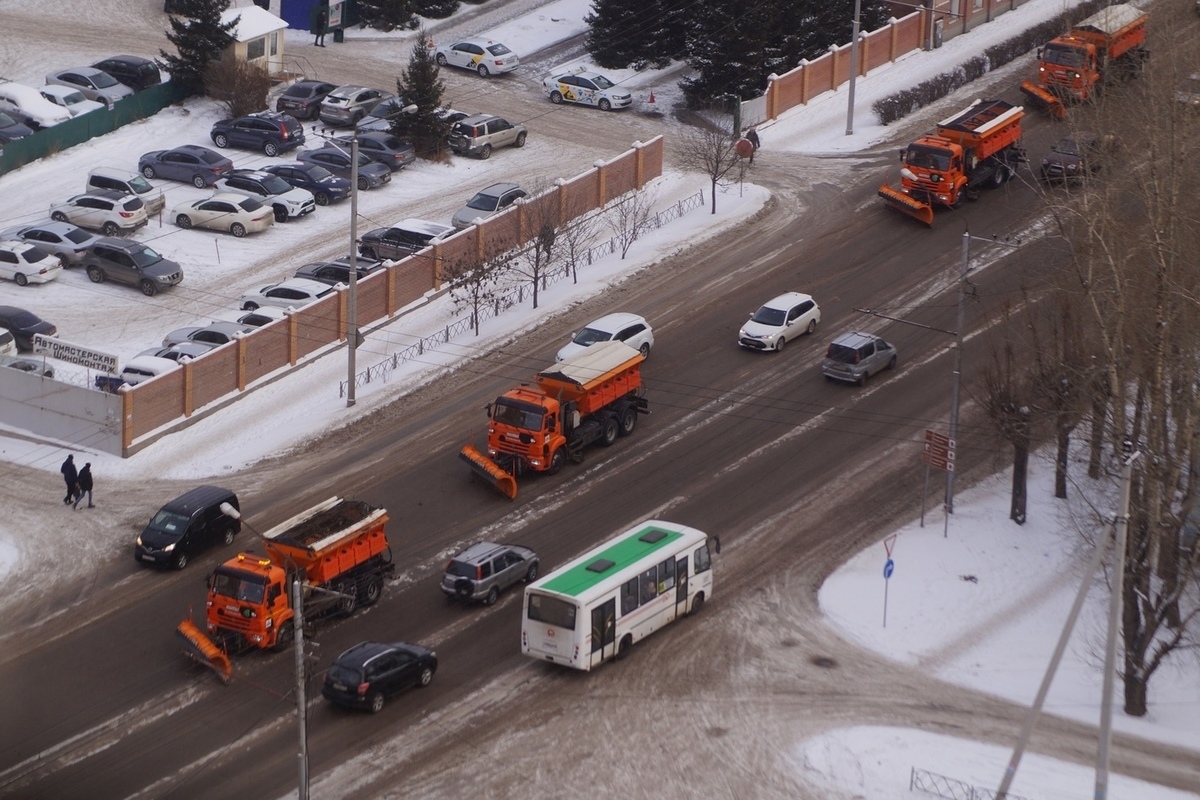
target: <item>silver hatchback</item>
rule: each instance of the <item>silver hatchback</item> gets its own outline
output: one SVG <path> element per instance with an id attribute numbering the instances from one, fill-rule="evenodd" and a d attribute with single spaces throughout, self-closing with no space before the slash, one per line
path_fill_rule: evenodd
<path id="1" fill-rule="evenodd" d="M 897 351 L 894 345 L 875 335 L 857 332 L 850 332 L 837 337 L 829 346 L 826 356 L 822 364 L 822 371 L 826 379 L 844 381 L 864 385 L 871 376 L 885 369 L 893 369 L 897 362 Z"/>
<path id="2" fill-rule="evenodd" d="M 519 582 L 530 583 L 537 579 L 539 563 L 537 556 L 531 549 L 516 545 L 504 545 L 491 542 L 480 542 L 455 555 L 448 563 L 440 586 L 448 598 L 471 602 L 480 601 L 487 605 L 495 604 L 501 591 Z"/>

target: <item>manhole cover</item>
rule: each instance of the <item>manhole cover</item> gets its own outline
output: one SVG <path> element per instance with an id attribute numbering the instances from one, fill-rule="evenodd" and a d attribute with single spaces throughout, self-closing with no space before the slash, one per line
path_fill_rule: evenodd
<path id="1" fill-rule="evenodd" d="M 811 663 L 819 667 L 827 669 L 837 668 L 837 661 L 832 658 L 823 656 L 816 656 L 810 659 Z"/>

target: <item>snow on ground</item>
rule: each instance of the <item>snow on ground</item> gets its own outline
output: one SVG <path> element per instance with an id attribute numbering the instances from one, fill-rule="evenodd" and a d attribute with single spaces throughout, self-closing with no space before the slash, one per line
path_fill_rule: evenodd
<path id="1" fill-rule="evenodd" d="M 1029 521 L 1023 528 L 1008 522 L 1003 478 L 960 496 L 948 538 L 942 538 L 941 515 L 931 514 L 926 528 L 902 527 L 895 549 L 896 571 L 888 585 L 887 628 L 883 626 L 883 545 L 855 556 L 825 584 L 820 601 L 830 623 L 859 644 L 952 681 L 1024 703 L 1031 702 L 1077 583 L 1061 577 L 1079 572 L 1080 546 L 1049 497 L 1047 465 L 1032 465 Z M 558 284 L 542 295 L 543 309 L 515 309 L 488 323 L 480 339 L 457 340 L 390 375 L 389 381 L 360 389 L 356 408 L 348 411 L 333 387 L 345 377 L 342 358 L 326 358 L 298 380 L 286 379 L 259 391 L 222 413 L 161 441 L 129 460 L 90 454 L 96 473 L 113 479 L 143 476 L 207 477 L 245 466 L 391 401 L 405 388 L 454 368 L 480 349 L 540 323 L 549 309 L 564 309 L 682 246 L 713 236 L 753 214 L 767 199 L 764 189 L 731 186 L 718 201 L 718 216 L 696 211 L 639 241 L 626 261 L 610 259 L 582 273 L 580 285 Z M 912 764 L 985 787 L 996 784 L 1009 757 L 1006 749 L 904 728 L 849 728 L 806 740 L 798 738 L 790 768 L 838 797 L 909 798 L 907 771 Z M 765 150 L 811 153 L 863 151 L 887 140 L 890 132 L 871 117 L 870 104 L 884 95 L 941 73 L 1016 32 L 1076 4 L 1068 0 L 1033 0 L 931 53 L 914 52 L 857 80 L 854 136 L 846 136 L 845 87 L 759 128 Z M 178 142 L 179 116 L 187 116 L 196 142 L 220 113 L 212 104 L 193 103 L 21 170 L 19 193 L 13 176 L 0 177 L 0 217 L 6 226 L 42 218 L 45 206 L 96 162 L 127 166 L 142 152 Z M 196 319 L 217 315 L 237 295 L 224 287 L 243 263 L 265 263 L 280 246 L 276 234 L 238 239 L 153 227 L 139 237 L 161 247 L 186 233 L 189 245 L 171 249 L 191 275 L 208 273 L 207 289 L 177 299 Z M 1116 714 L 1117 730 L 1200 750 L 1200 690 L 1196 662 L 1173 659 L 1153 679 L 1150 714 L 1140 721 Z M 1099 664 L 1104 586 L 1094 587 L 1045 711 L 1094 723 L 1098 718 Z M 72 285 L 71 312 L 56 321 L 64 331 L 86 329 L 92 343 L 130 356 L 166 333 L 125 315 L 98 329 L 86 325 L 112 288 Z M 528 53 L 578 33 L 588 0 L 561 0 L 481 32 Z M 1081 797 L 1092 784 L 1089 769 L 1027 755 L 1013 791 L 1037 798 Z M 358 365 L 372 364 L 416 335 L 444 326 L 451 314 L 443 297 L 369 335 Z M 425 196 L 447 181 L 483 183 L 485 164 L 457 162 L 455 166 L 420 165 L 398 176 L 415 195 Z M 0 459 L 54 472 L 67 449 L 8 436 L 0 439 Z M 20 588 L 25 557 L 17 547 L 17 531 L 0 519 L 0 574 L 7 589 Z M 1199 796 L 1112 776 L 1113 796 L 1160 800 Z M 705 180 L 669 173 L 654 187 L 662 206 L 700 190 Z M 274 417 L 252 440 L 240 434 L 247 419 L 298 405 L 289 401 L 302 392 L 308 397 L 303 417 Z M 614 74 L 632 86 L 655 86 L 656 72 Z M 168 184 L 168 205 L 199 193 L 189 187 Z M 21 544 L 37 548 L 32 529 L 57 530 L 48 524 L 20 529 Z M 309 257 L 340 256 L 340 249 L 309 254 L 301 240 L 295 247 Z M 438 204 L 435 218 L 449 215 L 456 198 Z M 307 390 L 313 380 L 331 389 L 319 398 Z M 361 213 L 373 217 L 372 193 L 365 193 Z M 255 162 L 254 155 L 238 154 L 239 167 Z"/>

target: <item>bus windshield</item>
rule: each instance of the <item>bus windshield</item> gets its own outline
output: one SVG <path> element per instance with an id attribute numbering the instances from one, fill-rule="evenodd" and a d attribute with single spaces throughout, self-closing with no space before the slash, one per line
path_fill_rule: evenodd
<path id="1" fill-rule="evenodd" d="M 561 599 L 535 593 L 530 593 L 528 597 L 527 618 L 533 621 L 540 622 L 570 630 L 575 630 L 577 606 Z"/>

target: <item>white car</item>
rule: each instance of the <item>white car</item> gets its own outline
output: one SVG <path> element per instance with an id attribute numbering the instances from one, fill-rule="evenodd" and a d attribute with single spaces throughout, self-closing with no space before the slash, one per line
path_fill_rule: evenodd
<path id="1" fill-rule="evenodd" d="M 128 360 L 121 371 L 120 377 L 126 384 L 135 385 L 167 373 L 172 372 L 180 368 L 178 361 L 163 357 L 144 355 L 138 355 Z"/>
<path id="2" fill-rule="evenodd" d="M 46 283 L 58 277 L 62 269 L 62 260 L 57 256 L 51 255 L 32 244 L 16 240 L 0 241 L 0 278 L 15 281 L 18 286 L 24 286 L 30 283 Z"/>
<path id="3" fill-rule="evenodd" d="M 278 308 L 300 307 L 332 294 L 336 287 L 313 280 L 301 278 L 292 278 L 279 283 L 269 284 L 242 296 L 239 302 L 239 308 L 246 311 L 253 311 L 262 307 L 271 306 Z"/>
<path id="4" fill-rule="evenodd" d="M 79 90 L 69 87 L 58 85 L 48 85 L 41 88 L 39 92 L 44 98 L 53 103 L 66 109 L 73 117 L 91 111 L 106 107 L 102 104 L 88 99 Z"/>
<path id="5" fill-rule="evenodd" d="M 552 103 L 559 104 L 566 102 L 593 106 L 605 111 L 627 108 L 632 105 L 632 96 L 629 91 L 620 87 L 601 73 L 587 71 L 575 72 L 547 78 L 543 80 L 543 88 Z"/>
<path id="6" fill-rule="evenodd" d="M 218 192 L 205 199 L 182 203 L 171 210 L 169 218 L 181 228 L 187 229 L 198 226 L 221 231 L 227 231 L 239 239 L 248 233 L 261 232 L 271 227 L 275 221 L 275 213 L 273 209 L 252 198 L 231 192 Z"/>
<path id="7" fill-rule="evenodd" d="M 28 118 L 40 128 L 45 128 L 71 119 L 71 113 L 66 109 L 47 100 L 34 88 L 9 81 L 0 80 L 0 109 L 11 108 Z"/>
<path id="8" fill-rule="evenodd" d="M 435 52 L 435 58 L 439 66 L 454 66 L 475 71 L 482 77 L 509 72 L 519 67 L 519 57 L 504 44 L 483 38 L 474 38 L 461 41 L 448 46 L 438 47 Z"/>
<path id="9" fill-rule="evenodd" d="M 781 351 L 787 341 L 815 331 L 821 319 L 820 308 L 810 295 L 797 292 L 788 292 L 769 301 L 752 314 L 748 322 L 743 325 L 738 335 L 738 344 L 749 349 Z"/>
<path id="10" fill-rule="evenodd" d="M 616 312 L 601 317 L 574 334 L 569 342 L 558 351 L 555 361 L 562 361 L 577 354 L 593 344 L 612 340 L 621 341 L 633 348 L 638 349 L 644 357 L 648 355 L 654 343 L 653 329 L 644 318 L 635 314 L 623 312 Z"/>
<path id="11" fill-rule="evenodd" d="M 111 190 L 97 190 L 75 196 L 50 206 L 51 217 L 54 221 L 71 223 L 78 226 L 102 231 L 107 236 L 116 236 L 132 232 L 148 222 L 146 206 L 140 198 Z"/>
<path id="12" fill-rule="evenodd" d="M 276 222 L 284 222 L 290 219 L 297 219 L 314 211 L 316 206 L 314 195 L 306 189 L 294 188 L 287 182 L 275 174 L 258 170 L 239 170 L 235 169 L 216 182 L 215 187 L 222 192 L 230 192 L 255 199 L 271 207 L 274 212 Z"/>

